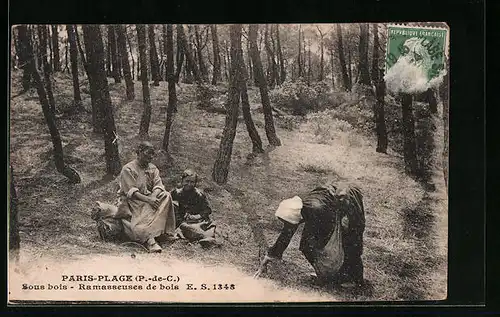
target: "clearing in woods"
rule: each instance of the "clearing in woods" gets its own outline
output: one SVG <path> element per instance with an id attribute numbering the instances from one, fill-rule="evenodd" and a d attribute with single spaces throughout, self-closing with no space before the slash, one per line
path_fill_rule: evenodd
<path id="1" fill-rule="evenodd" d="M 268 147 L 263 155 L 251 160 L 247 158 L 252 146 L 243 121 L 239 121 L 227 185 L 216 185 L 210 178 L 224 123 L 224 115 L 196 109 L 195 86 L 182 84 L 178 88 L 178 110 L 172 127 L 171 158 L 160 152 L 153 162 L 160 170 L 165 185 L 169 190 L 178 184 L 180 172 L 188 167 L 196 170 L 202 178 L 199 186 L 205 190 L 211 202 L 221 247 L 207 250 L 180 240 L 165 248 L 160 255 L 147 254 L 140 248 L 128 245 L 117 245 L 100 241 L 90 214 L 96 200 L 114 203 L 118 183 L 105 179 L 104 144 L 102 137 L 92 133 L 90 113 L 58 114 L 58 125 L 62 137 L 66 161 L 81 173 L 83 183 L 69 186 L 64 176 L 56 172 L 52 157 L 52 145 L 35 90 L 10 100 L 10 153 L 19 200 L 21 240 L 21 262 L 30 263 L 41 257 L 49 257 L 60 263 L 82 258 L 87 261 L 108 256 L 117 258 L 134 256 L 135 260 L 155 261 L 168 267 L 174 265 L 188 275 L 194 270 L 208 278 L 215 278 L 226 275 L 252 287 L 246 294 L 248 300 L 262 301 L 267 300 L 295 301 L 306 300 L 359 300 L 446 299 L 447 257 L 447 199 L 441 169 L 437 167 L 433 179 L 437 189 L 431 192 L 404 174 L 403 159 L 391 151 L 387 155 L 374 152 L 376 141 L 351 129 L 337 129 L 333 124 L 327 141 L 313 119 L 276 118 L 277 133 L 284 145 L 274 148 Z M 366 212 L 366 224 L 364 252 L 365 277 L 371 284 L 364 292 L 355 294 L 346 290 L 329 290 L 311 284 L 308 276 L 313 270 L 297 248 L 301 230 L 296 233 L 281 262 L 270 265 L 268 272 L 259 280 L 250 280 L 259 263 L 259 249 L 273 242 L 282 226 L 273 213 L 281 200 L 311 189 L 322 182 L 340 179 L 355 182 L 363 189 Z M 141 82 L 135 82 L 136 99 L 131 102 L 125 100 L 125 84 L 109 83 L 119 140 L 122 165 L 133 159 L 142 109 Z M 150 130 L 151 141 L 159 148 L 163 137 L 165 112 L 168 98 L 166 83 L 162 81 L 159 87 L 151 87 L 153 112 Z M 69 109 L 73 98 L 70 74 L 56 74 L 54 92 L 58 109 Z M 266 141 L 258 91 L 252 87 L 249 91 L 253 118 L 265 145 Z M 19 71 L 13 71 L 11 96 L 15 96 L 21 88 Z M 82 96 L 85 109 L 90 110 L 88 83 L 82 79 Z M 441 155 L 442 128 L 438 128 L 436 157 Z"/>

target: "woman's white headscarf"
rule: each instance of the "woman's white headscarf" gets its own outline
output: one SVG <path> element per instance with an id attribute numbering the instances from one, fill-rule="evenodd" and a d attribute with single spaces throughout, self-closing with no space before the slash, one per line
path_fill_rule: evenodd
<path id="1" fill-rule="evenodd" d="M 302 200 L 299 196 L 295 196 L 292 198 L 283 200 L 279 205 L 275 213 L 276 217 L 282 220 L 292 224 L 298 224 L 302 221 L 302 217 L 301 212 L 303 205 Z"/>

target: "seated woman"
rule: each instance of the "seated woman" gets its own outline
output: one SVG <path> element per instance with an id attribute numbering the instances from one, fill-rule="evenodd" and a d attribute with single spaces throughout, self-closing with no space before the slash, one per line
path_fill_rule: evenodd
<path id="1" fill-rule="evenodd" d="M 110 237 L 124 236 L 131 240 L 145 245 L 149 252 L 161 252 L 162 250 L 156 239 L 165 238 L 173 239 L 175 232 L 175 216 L 171 197 L 169 192 L 165 190 L 157 167 L 151 163 L 153 157 L 155 153 L 153 145 L 149 142 L 144 141 L 139 144 L 136 150 L 137 158 L 124 166 L 119 177 L 118 207 L 98 202 L 98 208 L 92 215 L 93 219 L 97 221 L 100 236 L 108 241 Z"/>
<path id="2" fill-rule="evenodd" d="M 187 239 L 191 242 L 199 242 L 203 245 L 208 245 L 215 242 L 215 225 L 210 218 L 212 211 L 207 198 L 203 191 L 196 187 L 198 179 L 197 173 L 189 169 L 184 171 L 181 177 L 181 188 L 176 188 L 171 191 L 171 196 L 174 202 L 176 219 L 176 227 L 178 227 L 178 232 L 181 237 Z"/>

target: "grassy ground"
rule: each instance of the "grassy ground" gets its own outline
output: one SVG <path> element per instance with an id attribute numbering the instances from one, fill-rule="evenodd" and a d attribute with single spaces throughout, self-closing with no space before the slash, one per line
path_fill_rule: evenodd
<path id="1" fill-rule="evenodd" d="M 322 182 L 342 179 L 356 183 L 363 189 L 366 212 L 365 250 L 363 257 L 366 278 L 372 286 L 360 295 L 341 290 L 327 290 L 311 285 L 306 276 L 313 271 L 298 250 L 299 233 L 295 235 L 281 262 L 270 266 L 268 273 L 260 282 L 273 289 L 297 293 L 305 298 L 312 294 L 331 300 L 363 300 L 442 299 L 446 297 L 447 247 L 447 201 L 441 169 L 436 168 L 432 179 L 437 189 L 428 193 L 423 186 L 404 174 L 402 158 L 390 150 L 388 155 L 375 153 L 375 141 L 338 118 L 334 112 L 309 115 L 300 121 L 290 117 L 276 118 L 277 133 L 284 145 L 276 148 L 267 147 L 264 154 L 252 160 L 246 159 L 252 147 L 243 122 L 239 123 L 235 140 L 228 184 L 220 186 L 211 181 L 210 177 L 224 122 L 224 115 L 206 112 L 196 108 L 194 87 L 182 84 L 178 90 L 179 105 L 172 129 L 171 159 L 161 152 L 154 160 L 168 189 L 176 186 L 182 169 L 193 168 L 202 176 L 200 187 L 205 189 L 213 206 L 219 239 L 224 245 L 207 251 L 180 241 L 170 246 L 159 256 L 146 254 L 140 248 L 100 242 L 89 212 L 97 200 L 114 203 L 117 186 L 116 181 L 105 180 L 104 143 L 101 137 L 92 133 L 89 113 L 67 116 L 62 114 L 58 120 L 67 162 L 81 173 L 83 183 L 70 186 L 63 176 L 56 172 L 52 159 L 52 147 L 35 90 L 11 100 L 10 123 L 11 156 L 19 199 L 22 258 L 27 260 L 47 256 L 57 259 L 70 259 L 141 254 L 140 258 L 191 263 L 199 268 L 215 266 L 236 268 L 243 279 L 256 271 L 259 259 L 259 244 L 272 244 L 282 225 L 274 218 L 274 211 L 281 200 L 310 189 Z M 124 100 L 124 84 L 110 83 L 119 140 L 122 165 L 134 158 L 133 147 L 137 139 L 142 108 L 141 83 L 136 83 L 136 100 L 129 102 Z M 151 87 L 153 110 L 150 132 L 151 141 L 159 147 L 163 136 L 167 90 L 163 81 L 159 87 Z M 55 85 L 56 102 L 61 110 L 71 107 L 72 89 L 70 75 L 57 75 Z M 266 144 L 262 112 L 255 110 L 253 116 L 260 134 Z M 12 95 L 16 95 L 20 86 L 18 73 L 13 72 Z M 257 89 L 249 90 L 253 110 L 259 101 Z M 90 95 L 83 93 L 84 107 L 90 111 Z M 442 131 L 438 128 L 436 136 L 438 146 L 442 143 Z M 88 93 L 88 85 L 84 83 L 81 90 Z M 436 158 L 442 152 L 437 147 Z"/>

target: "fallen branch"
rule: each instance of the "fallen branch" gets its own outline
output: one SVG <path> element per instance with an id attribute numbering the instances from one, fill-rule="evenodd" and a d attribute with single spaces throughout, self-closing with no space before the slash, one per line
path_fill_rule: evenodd
<path id="1" fill-rule="evenodd" d="M 282 117 L 286 115 L 284 112 L 274 107 L 273 107 L 270 109 L 278 115 L 276 116 Z"/>

